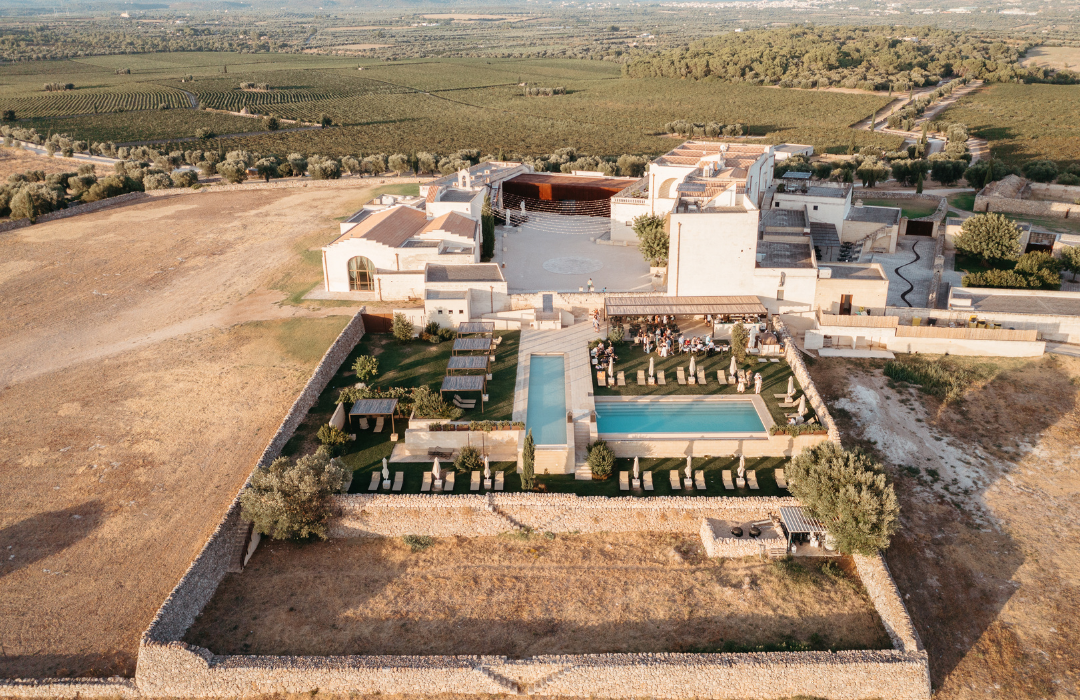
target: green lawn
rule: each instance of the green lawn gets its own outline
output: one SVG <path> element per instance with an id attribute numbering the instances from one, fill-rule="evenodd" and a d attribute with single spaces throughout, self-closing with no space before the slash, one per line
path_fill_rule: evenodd
<path id="1" fill-rule="evenodd" d="M 688 372 L 689 356 L 684 354 L 662 359 L 654 353 L 650 355 L 643 353 L 640 345 L 623 343 L 617 346 L 616 371 L 624 371 L 627 383 L 625 387 L 593 387 L 596 397 L 612 396 L 737 394 L 736 385 L 718 385 L 717 380 L 717 371 L 723 369 L 726 375 L 731 363 L 731 353 L 719 353 L 707 359 L 700 352 L 696 360 L 698 368 L 705 370 L 707 381 L 705 385 L 681 385 L 677 383 L 676 369 L 681 366 Z M 786 361 L 759 363 L 756 356 L 748 355 L 742 367 L 762 374 L 763 386 L 761 394 L 774 420 L 781 424 L 787 422 L 784 413 L 794 410 L 781 408 L 772 394 L 786 392 L 788 378 L 793 374 Z M 664 370 L 668 384 L 638 386 L 637 381 L 637 370 L 644 370 L 647 376 L 650 357 L 654 358 L 656 372 Z M 808 406 L 807 420 L 813 415 L 812 409 Z M 753 388 L 751 383 L 746 393 L 753 394 Z M 796 381 L 797 394 L 801 392 Z"/>
<path id="2" fill-rule="evenodd" d="M 1012 270 L 1016 265 L 1015 261 L 999 261 L 995 264 L 989 266 L 985 264 L 983 258 L 968 256 L 958 252 L 955 254 L 954 270 L 969 273 L 983 272 L 992 269 Z"/>
<path id="3" fill-rule="evenodd" d="M 957 209 L 969 212 L 973 212 L 976 192 L 963 192 L 952 194 L 947 196 L 947 200 L 951 206 Z"/>
<path id="4" fill-rule="evenodd" d="M 865 206 L 889 207 L 891 208 L 900 207 L 902 211 L 902 215 L 910 219 L 915 219 L 929 216 L 935 213 L 937 209 L 936 205 L 930 205 L 919 202 L 905 200 L 883 199 L 865 199 L 864 197 L 863 202 Z"/>

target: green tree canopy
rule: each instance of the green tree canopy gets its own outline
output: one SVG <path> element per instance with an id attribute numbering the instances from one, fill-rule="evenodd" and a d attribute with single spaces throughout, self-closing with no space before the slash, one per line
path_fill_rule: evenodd
<path id="1" fill-rule="evenodd" d="M 1026 163 L 1023 167 L 1024 175 L 1030 180 L 1043 183 L 1052 182 L 1058 175 L 1059 171 L 1055 163 L 1049 160 L 1037 160 Z"/>
<path id="2" fill-rule="evenodd" d="M 981 258 L 989 262 L 1018 260 L 1021 252 L 1019 242 L 1021 232 L 1014 222 L 1003 215 L 996 213 L 986 213 L 970 217 L 963 222 L 960 235 L 955 238 L 954 244 L 957 251 L 970 256 Z"/>
<path id="3" fill-rule="evenodd" d="M 253 522 L 257 532 L 275 539 L 305 539 L 315 536 L 326 539 L 326 524 L 331 514 L 329 495 L 340 491 L 347 477 L 347 471 L 330 459 L 329 450 L 321 448 L 315 454 L 302 457 L 294 462 L 288 457 L 279 457 L 267 468 L 256 469 L 251 478 L 251 485 L 241 493 L 240 499 L 243 517 Z"/>
<path id="4" fill-rule="evenodd" d="M 647 214 L 636 217 L 633 221 L 633 229 L 639 240 L 639 248 L 645 259 L 655 266 L 661 266 L 667 263 L 669 252 L 669 236 L 665 228 L 665 223 L 663 217 Z"/>
<path id="5" fill-rule="evenodd" d="M 534 488 L 535 450 L 535 443 L 530 429 L 527 434 L 524 444 L 523 453 L 523 459 L 521 483 L 522 483 L 522 490 L 529 491 Z"/>
<path id="6" fill-rule="evenodd" d="M 787 473 L 791 493 L 819 518 L 836 541 L 839 550 L 847 554 L 856 553 L 868 555 L 887 548 L 898 527 L 899 506 L 892 485 L 888 483 L 882 466 L 860 450 L 848 451 L 830 441 L 825 441 L 803 451 L 791 460 Z"/>

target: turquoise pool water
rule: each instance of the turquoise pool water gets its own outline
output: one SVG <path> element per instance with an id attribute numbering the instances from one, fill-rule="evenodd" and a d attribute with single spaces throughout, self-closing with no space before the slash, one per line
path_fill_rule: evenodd
<path id="1" fill-rule="evenodd" d="M 597 401 L 596 406 L 598 434 L 666 434 L 741 433 L 764 432 L 765 428 L 751 401 L 731 401 L 603 402 Z"/>
<path id="2" fill-rule="evenodd" d="M 563 355 L 531 355 L 526 420 L 526 428 L 531 429 L 534 441 L 537 445 L 559 445 L 566 444 L 566 424 L 565 375 L 564 359 Z"/>

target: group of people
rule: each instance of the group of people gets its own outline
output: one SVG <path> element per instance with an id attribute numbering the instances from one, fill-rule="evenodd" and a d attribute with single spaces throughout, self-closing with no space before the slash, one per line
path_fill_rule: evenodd
<path id="1" fill-rule="evenodd" d="M 614 344 L 609 340 L 606 347 L 602 341 L 590 351 L 591 357 L 598 362 L 602 361 L 606 363 L 610 360 L 618 360 L 618 357 L 615 353 L 614 348 Z"/>
<path id="2" fill-rule="evenodd" d="M 644 353 L 649 354 L 655 351 L 663 358 L 682 353 L 693 353 L 704 352 L 708 356 L 723 349 L 716 346 L 711 335 L 707 335 L 703 337 L 697 336 L 688 338 L 683 334 L 665 327 L 661 327 L 653 331 L 647 331 L 639 332 L 636 339 L 642 345 Z"/>

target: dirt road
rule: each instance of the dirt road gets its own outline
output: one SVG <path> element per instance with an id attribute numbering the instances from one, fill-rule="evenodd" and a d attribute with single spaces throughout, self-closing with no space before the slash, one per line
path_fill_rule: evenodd
<path id="1" fill-rule="evenodd" d="M 347 307 L 310 308 L 278 304 L 288 290 L 319 278 L 318 264 L 301 262 L 300 252 L 321 246 L 338 235 L 337 217 L 353 212 L 368 196 L 358 190 L 270 191 L 211 193 L 142 203 L 25 228 L 0 236 L 0 495 L 0 675 L 11 677 L 132 674 L 139 635 L 211 532 L 316 363 L 355 309 Z"/>
<path id="2" fill-rule="evenodd" d="M 838 415 L 847 444 L 861 444 L 884 459 L 895 481 L 902 508 L 902 528 L 887 553 L 888 563 L 930 655 L 931 679 L 938 699 L 1078 697 L 1080 669 L 1076 662 L 1080 641 L 1080 494 L 1080 408 L 1080 358 L 1049 356 L 1027 360 L 977 358 L 994 376 L 975 385 L 960 404 L 946 407 L 911 388 L 889 384 L 876 364 L 866 361 L 816 360 L 810 371 Z"/>

